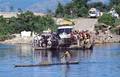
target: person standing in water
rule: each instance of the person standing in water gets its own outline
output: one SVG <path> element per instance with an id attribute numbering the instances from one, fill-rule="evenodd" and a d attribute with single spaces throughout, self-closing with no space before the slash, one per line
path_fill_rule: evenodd
<path id="1" fill-rule="evenodd" d="M 65 51 L 62 57 L 63 58 L 65 63 L 68 65 L 70 61 L 71 57 L 71 55 L 69 51 Z"/>

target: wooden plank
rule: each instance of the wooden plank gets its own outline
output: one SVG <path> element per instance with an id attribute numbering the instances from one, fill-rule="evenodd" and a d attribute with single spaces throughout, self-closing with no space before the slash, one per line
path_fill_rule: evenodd
<path id="1" fill-rule="evenodd" d="M 24 65 L 26 64 L 20 64 L 14 66 L 16 67 L 35 67 L 42 66 L 46 66 L 59 65 L 64 65 L 75 64 L 79 64 L 79 62 L 70 62 L 68 63 L 56 63 L 44 64 L 28 64 Z"/>
<path id="2" fill-rule="evenodd" d="M 34 47 L 35 50 L 50 50 L 52 48 L 50 47 Z"/>

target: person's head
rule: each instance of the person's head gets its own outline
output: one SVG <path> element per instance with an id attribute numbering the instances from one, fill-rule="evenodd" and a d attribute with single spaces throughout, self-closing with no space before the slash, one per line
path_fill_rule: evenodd
<path id="1" fill-rule="evenodd" d="M 69 54 L 69 51 L 66 51 L 65 54 Z"/>

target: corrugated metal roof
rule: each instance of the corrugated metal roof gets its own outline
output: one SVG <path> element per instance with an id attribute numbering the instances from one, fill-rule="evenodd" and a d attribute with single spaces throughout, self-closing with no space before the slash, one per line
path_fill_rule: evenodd
<path id="1" fill-rule="evenodd" d="M 56 23 L 58 25 L 73 25 L 75 23 L 73 21 L 62 19 L 58 19 Z"/>

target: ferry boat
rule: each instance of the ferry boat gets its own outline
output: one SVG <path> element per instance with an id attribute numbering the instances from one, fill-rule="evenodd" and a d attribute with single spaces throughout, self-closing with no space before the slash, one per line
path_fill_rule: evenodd
<path id="1" fill-rule="evenodd" d="M 60 26 L 59 28 L 58 26 L 57 32 L 50 33 L 52 32 L 45 32 L 44 30 L 43 34 L 39 35 L 37 39 L 34 39 L 34 49 L 39 50 L 43 50 L 58 49 L 56 50 L 68 49 L 72 50 L 77 49 L 92 49 L 93 47 L 93 41 L 91 41 L 90 35 L 86 32 L 88 31 L 81 32 L 75 31 L 73 30 L 74 26 Z"/>

